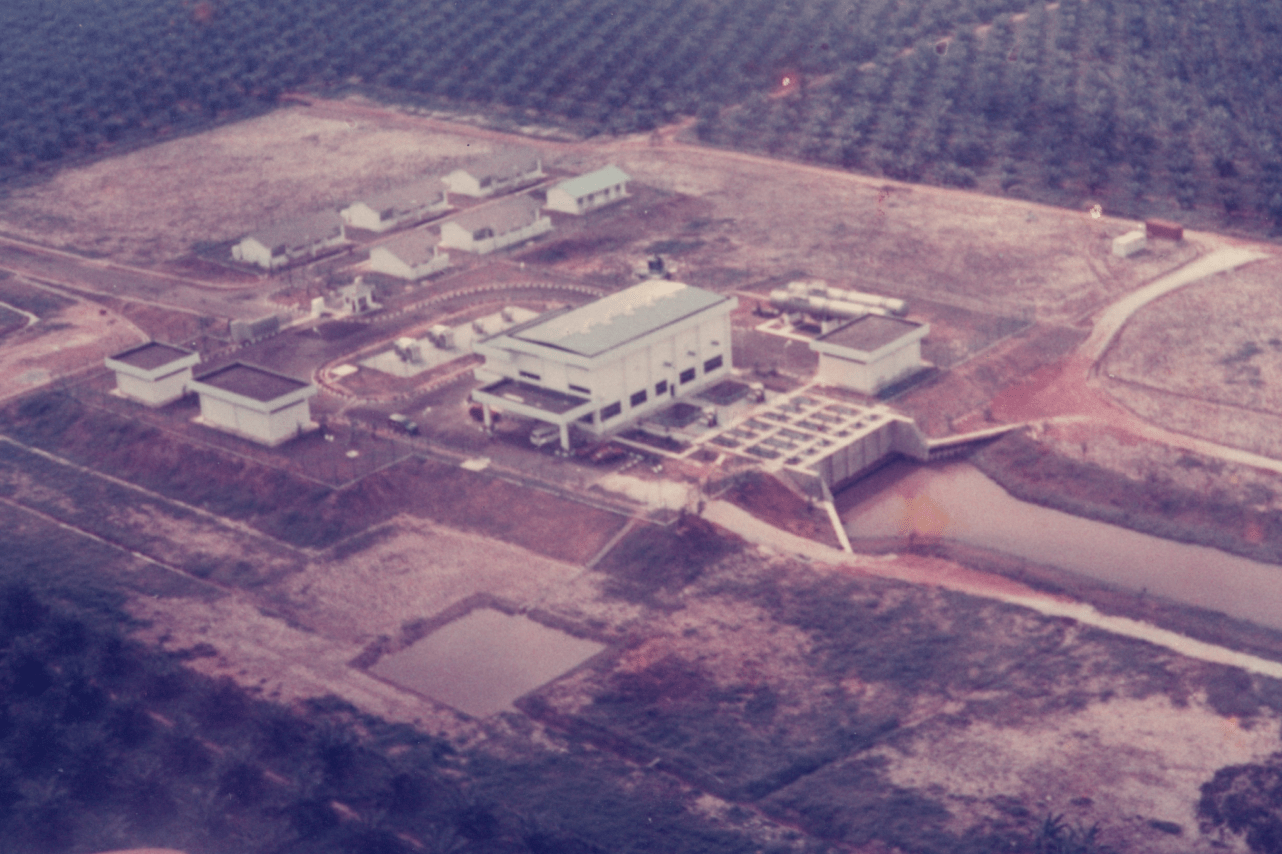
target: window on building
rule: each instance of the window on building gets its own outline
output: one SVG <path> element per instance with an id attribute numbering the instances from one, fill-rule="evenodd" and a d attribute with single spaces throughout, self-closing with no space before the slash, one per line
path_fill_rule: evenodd
<path id="1" fill-rule="evenodd" d="M 574 391 L 586 395 L 591 395 L 590 389 L 577 385 L 573 384 L 569 384 L 568 387 L 571 391 Z"/>
<path id="2" fill-rule="evenodd" d="M 668 382 L 665 380 L 656 384 L 655 391 L 656 396 L 662 396 L 668 392 Z"/>
<path id="3" fill-rule="evenodd" d="M 523 370 L 518 371 L 520 377 L 536 381 L 541 381 L 541 376 L 537 374 Z"/>
<path id="4" fill-rule="evenodd" d="M 719 355 L 705 361 L 704 366 L 704 373 L 709 373 L 716 370 L 722 366 L 723 362 L 723 357 Z"/>
<path id="5" fill-rule="evenodd" d="M 696 376 L 696 368 L 690 368 L 680 372 L 679 377 L 680 383 L 684 384 L 693 381 Z"/>
<path id="6" fill-rule="evenodd" d="M 600 419 L 603 421 L 607 420 L 620 414 L 622 409 L 620 401 L 604 407 L 600 412 Z"/>
<path id="7" fill-rule="evenodd" d="M 631 407 L 636 407 L 642 405 L 647 399 L 647 392 L 643 390 L 630 395 L 630 403 Z"/>

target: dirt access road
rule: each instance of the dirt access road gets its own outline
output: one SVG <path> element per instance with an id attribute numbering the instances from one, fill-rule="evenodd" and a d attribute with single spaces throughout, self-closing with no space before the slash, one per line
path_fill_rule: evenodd
<path id="1" fill-rule="evenodd" d="M 1256 261 L 1275 256 L 1259 247 L 1225 246 L 1125 296 L 1097 314 L 1090 337 L 1065 359 L 1039 370 L 1025 382 L 1002 391 L 991 403 L 992 417 L 1007 421 L 1049 421 L 1068 424 L 1094 424 L 1206 456 L 1282 474 L 1281 460 L 1178 433 L 1144 421 L 1115 401 L 1099 383 L 1098 368 L 1125 323 L 1146 305 L 1178 289 Z"/>
<path id="2" fill-rule="evenodd" d="M 266 299 L 267 286 L 255 284 L 207 282 L 97 259 L 91 259 L 60 250 L 0 236 L 0 269 L 79 292 L 111 296 L 158 307 L 205 316 L 233 319 L 253 319 L 278 310 L 279 306 Z"/>

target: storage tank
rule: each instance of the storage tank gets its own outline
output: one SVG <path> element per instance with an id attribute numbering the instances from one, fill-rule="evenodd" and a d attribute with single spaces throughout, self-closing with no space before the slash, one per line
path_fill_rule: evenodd
<path id="1" fill-rule="evenodd" d="M 790 282 L 786 287 L 787 292 L 794 296 L 822 297 L 833 300 L 852 302 L 884 309 L 887 313 L 903 317 L 908 311 L 908 305 L 906 301 L 851 289 L 832 287 L 822 280 L 813 279 Z"/>
<path id="2" fill-rule="evenodd" d="M 782 289 L 777 289 L 770 292 L 770 303 L 785 312 L 801 312 L 812 315 L 855 319 L 868 314 L 887 315 L 891 313 L 887 308 L 845 300 L 830 299 L 824 296 L 802 295 Z"/>

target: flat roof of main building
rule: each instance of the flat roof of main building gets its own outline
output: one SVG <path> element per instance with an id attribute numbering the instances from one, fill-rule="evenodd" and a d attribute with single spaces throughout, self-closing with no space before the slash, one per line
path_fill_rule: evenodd
<path id="1" fill-rule="evenodd" d="M 508 378 L 505 378 L 479 390 L 484 392 L 554 414 L 561 414 L 589 402 L 588 398 L 577 397 Z"/>
<path id="2" fill-rule="evenodd" d="M 192 355 L 191 351 L 157 342 L 150 342 L 109 357 L 113 360 L 144 370 L 151 370 Z"/>
<path id="3" fill-rule="evenodd" d="M 852 349 L 871 353 L 920 328 L 922 324 L 894 317 L 869 314 L 852 321 L 822 336 L 816 340 Z"/>
<path id="4" fill-rule="evenodd" d="M 512 333 L 513 338 L 554 348 L 586 357 L 592 357 L 660 328 L 728 300 L 726 296 L 677 282 L 658 279 L 644 282 L 581 307 L 533 323 Z"/>
<path id="5" fill-rule="evenodd" d="M 310 385 L 305 382 L 261 368 L 238 362 L 196 378 L 197 382 L 262 402 L 269 402 Z"/>

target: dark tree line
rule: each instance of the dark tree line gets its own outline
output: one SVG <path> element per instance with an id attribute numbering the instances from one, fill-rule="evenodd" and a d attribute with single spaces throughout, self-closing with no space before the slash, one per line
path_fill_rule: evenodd
<path id="1" fill-rule="evenodd" d="M 903 47 L 935 29 L 1023 8 L 1028 0 L 938 0 L 918 6 L 882 0 L 859 4 L 837 0 L 657 0 L 641 4 L 627 0 L 354 0 L 114 0 L 109 6 L 93 0 L 13 0 L 0 6 L 0 168 L 30 167 L 73 153 L 96 150 L 123 137 L 144 137 L 275 102 L 282 90 L 354 84 L 424 96 L 534 110 L 576 122 L 588 131 L 628 132 L 731 104 L 777 84 L 781 73 L 823 74 L 849 63 L 866 61 L 887 45 Z"/>
<path id="2" fill-rule="evenodd" d="M 82 584 L 73 590 L 49 583 L 64 567 L 42 562 L 75 543 L 47 548 L 43 558 L 25 543 L 0 554 L 0 850 L 4 854 L 57 854 L 139 847 L 174 847 L 196 854 L 534 854 L 671 851 L 675 854 L 743 854 L 761 849 L 749 838 L 716 829 L 636 786 L 632 768 L 581 752 L 560 753 L 521 748 L 505 759 L 481 751 L 457 752 L 444 740 L 360 713 L 339 699 L 322 698 L 291 708 L 253 698 L 231 681 L 209 679 L 184 666 L 184 658 L 215 654 L 197 647 L 183 657 L 155 653 L 121 634 L 129 618 L 118 610 L 118 597 Z M 92 578 L 95 553 L 73 557 L 74 574 Z"/>
<path id="3" fill-rule="evenodd" d="M 1282 76 L 1282 2 L 1250 0 L 1089 0 L 912 0 L 468 0 L 112 0 L 14 0 L 0 5 L 0 175 L 130 139 L 143 139 L 272 105 L 284 90 L 358 86 L 390 96 L 498 107 L 566 121 L 587 132 L 638 132 L 683 116 L 698 116 L 700 135 L 712 141 L 914 180 L 1006 190 L 1056 200 L 1104 194 L 1115 208 L 1142 208 L 1146 199 L 1160 198 L 1282 225 L 1282 99 L 1272 97 Z M 784 75 L 802 82 L 787 97 L 774 97 Z"/>
<path id="4" fill-rule="evenodd" d="M 1040 198 L 1105 197 L 1113 209 L 1142 214 L 1149 202 L 1171 199 L 1183 208 L 1212 207 L 1282 227 L 1282 100 L 1266 96 L 1282 77 L 1282 4 L 1233 0 L 1214 9 L 1194 0 L 1065 0 L 1053 8 L 1038 3 L 1021 15 L 1000 14 L 989 26 L 943 26 L 908 52 L 889 44 L 869 61 L 843 63 L 829 80 L 780 99 L 756 93 L 739 106 L 704 116 L 698 129 L 705 139 L 886 174 L 892 178 L 1014 191 Z"/>

